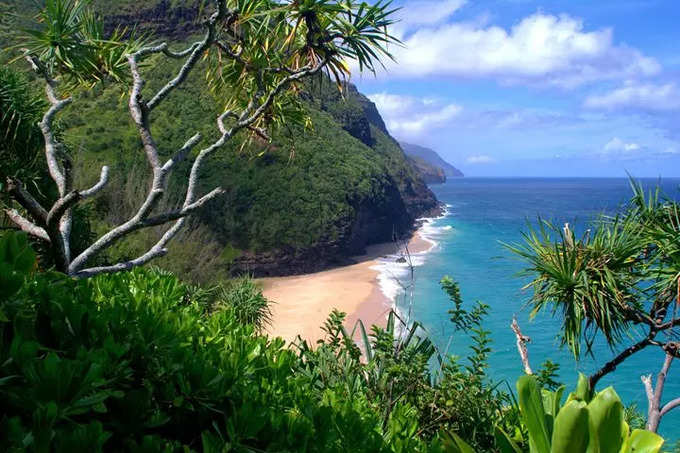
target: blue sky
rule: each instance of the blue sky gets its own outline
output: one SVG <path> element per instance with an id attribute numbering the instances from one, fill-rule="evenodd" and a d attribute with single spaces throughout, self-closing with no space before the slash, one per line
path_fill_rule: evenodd
<path id="1" fill-rule="evenodd" d="M 430 147 L 470 176 L 625 176 L 627 171 L 636 176 L 680 177 L 680 26 L 680 0 L 420 0 L 399 2 L 401 20 L 392 30 L 405 45 L 391 48 L 398 61 L 376 75 L 355 76 L 352 81 L 376 103 L 391 133 L 398 139 Z"/>

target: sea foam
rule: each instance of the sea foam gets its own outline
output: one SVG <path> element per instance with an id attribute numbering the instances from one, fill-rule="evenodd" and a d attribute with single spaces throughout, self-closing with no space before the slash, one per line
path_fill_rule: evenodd
<path id="1" fill-rule="evenodd" d="M 437 217 L 427 217 L 416 219 L 421 225 L 417 232 L 420 237 L 431 245 L 429 249 L 421 252 L 406 252 L 405 246 L 397 253 L 384 256 L 377 260 L 377 264 L 370 268 L 378 271 L 377 279 L 381 291 L 389 300 L 392 304 L 394 309 L 399 312 L 397 302 L 399 297 L 406 294 L 414 283 L 411 273 L 413 268 L 417 268 L 425 263 L 427 255 L 439 246 L 439 239 L 444 235 L 451 234 L 452 225 L 439 225 L 440 221 L 449 216 L 451 205 L 446 205 L 441 215 Z"/>

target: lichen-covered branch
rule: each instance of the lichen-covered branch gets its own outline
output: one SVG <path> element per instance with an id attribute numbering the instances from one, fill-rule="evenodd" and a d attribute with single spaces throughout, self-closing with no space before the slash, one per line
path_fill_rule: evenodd
<path id="1" fill-rule="evenodd" d="M 109 176 L 109 166 L 103 166 L 101 170 L 100 177 L 97 183 L 90 188 L 80 192 L 80 197 L 83 199 L 90 198 L 98 193 L 107 185 Z"/>
<path id="2" fill-rule="evenodd" d="M 46 224 L 48 212 L 24 187 L 20 181 L 12 178 L 7 178 L 7 190 L 10 196 L 22 206 L 35 220 L 41 224 Z"/>
<path id="3" fill-rule="evenodd" d="M 50 107 L 44 115 L 39 125 L 45 141 L 45 152 L 48 169 L 51 177 L 57 185 L 59 195 L 63 197 L 68 191 L 66 174 L 58 157 L 61 144 L 57 141 L 54 133 L 52 130 L 52 123 L 56 115 L 73 101 L 70 97 L 60 99 L 57 94 L 57 83 L 40 64 L 36 58 L 28 55 L 27 59 L 35 72 L 45 80 L 45 88 Z"/>
<path id="4" fill-rule="evenodd" d="M 40 227 L 24 217 L 15 209 L 6 209 L 4 212 L 10 220 L 16 224 L 20 229 L 29 234 L 40 239 L 50 242 L 50 238 L 44 228 Z"/>
<path id="5" fill-rule="evenodd" d="M 182 209 L 168 212 L 151 217 L 152 213 L 165 193 L 168 176 L 177 163 L 183 160 L 199 142 L 201 138 L 200 134 L 193 135 L 170 159 L 161 165 L 157 146 L 150 129 L 149 114 L 176 88 L 184 83 L 200 57 L 215 41 L 217 23 L 233 12 L 228 11 L 224 1 L 216 1 L 217 9 L 206 22 L 207 30 L 204 39 L 177 53 L 170 51 L 165 43 L 155 46 L 143 48 L 127 56 L 133 83 L 129 104 L 129 110 L 142 142 L 153 177 L 150 190 L 136 214 L 127 221 L 105 234 L 73 260 L 69 267 L 69 273 L 80 276 L 91 275 L 95 272 L 113 272 L 126 269 L 146 262 L 165 253 L 165 246 L 176 234 L 183 224 L 182 219 L 223 192 L 219 187 L 194 203 L 194 194 L 196 190 L 198 170 L 204 157 L 224 144 L 229 137 L 225 137 L 224 131 L 221 138 L 207 149 L 202 151 L 192 165 L 192 176 L 188 181 L 187 195 Z M 135 260 L 111 266 L 83 270 L 88 261 L 125 236 L 140 229 L 163 224 L 179 219 L 163 236 L 162 240 L 146 253 Z M 139 67 L 140 59 L 147 55 L 162 53 L 172 58 L 187 58 L 175 77 L 164 85 L 147 103 L 142 93 L 145 83 Z"/>

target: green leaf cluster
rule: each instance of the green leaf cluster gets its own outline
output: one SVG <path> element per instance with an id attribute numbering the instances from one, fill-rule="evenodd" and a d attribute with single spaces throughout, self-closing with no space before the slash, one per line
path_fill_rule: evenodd
<path id="1" fill-rule="evenodd" d="M 532 315 L 545 310 L 559 316 L 562 320 L 561 338 L 578 359 L 583 345 L 588 352 L 599 333 L 614 350 L 631 335 L 633 326 L 642 324 L 658 330 L 670 318 L 678 290 L 680 271 L 680 247 L 677 242 L 680 229 L 680 208 L 675 200 L 663 198 L 657 189 L 647 194 L 639 183 L 632 180 L 633 197 L 618 216 L 602 216 L 579 237 L 568 225 L 560 228 L 546 221 L 524 234 L 524 244 L 507 246 L 528 264 L 525 273 L 533 278 L 526 287 L 532 289 Z"/>
<path id="2" fill-rule="evenodd" d="M 649 431 L 636 429 L 631 432 L 626 422 L 623 404 L 613 388 L 609 387 L 595 394 L 590 388 L 587 377 L 580 375 L 576 390 L 570 394 L 563 405 L 561 401 L 565 388 L 563 386 L 554 391 L 542 389 L 537 379 L 530 375 L 524 375 L 517 382 L 517 391 L 523 426 L 526 430 L 528 439 L 522 437 L 519 430 L 513 438 L 499 428 L 497 433 L 500 438 L 505 440 L 505 447 L 501 451 L 505 453 L 519 453 L 525 450 L 519 447 L 528 444 L 530 453 L 564 453 L 575 452 L 630 453 L 637 452 L 656 453 L 660 451 L 664 441 L 661 437 Z"/>
<path id="3" fill-rule="evenodd" d="M 91 85 L 104 81 L 122 82 L 130 78 L 127 55 L 141 48 L 145 43 L 145 39 L 131 36 L 126 29 L 116 28 L 109 36 L 104 33 L 103 21 L 89 7 L 92 0 L 45 0 L 44 6 L 37 15 L 36 26 L 24 29 L 15 47 L 20 48 L 23 54 L 34 56 L 49 77 L 64 75 L 71 85 Z"/>

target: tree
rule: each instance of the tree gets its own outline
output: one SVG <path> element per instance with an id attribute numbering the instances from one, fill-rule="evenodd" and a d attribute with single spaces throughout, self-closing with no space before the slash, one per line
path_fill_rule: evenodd
<path id="1" fill-rule="evenodd" d="M 534 279 L 525 287 L 532 289 L 532 316 L 540 311 L 549 310 L 562 319 L 562 340 L 578 360 L 583 344 L 589 353 L 596 338 L 600 335 L 617 354 L 588 378 L 593 390 L 601 378 L 615 370 L 618 365 L 631 356 L 651 346 L 662 349 L 666 356 L 655 390 L 651 386 L 651 376 L 642 377 L 649 400 L 648 430 L 656 431 L 662 415 L 680 405 L 680 397 L 661 406 L 664 381 L 673 359 L 680 357 L 679 336 L 680 318 L 677 313 L 680 303 L 680 205 L 675 201 L 663 199 L 658 191 L 646 195 L 640 183 L 631 180 L 634 197 L 622 214 L 614 217 L 603 216 L 578 239 L 567 223 L 562 230 L 545 221 L 537 231 L 533 229 L 524 235 L 525 244 L 507 246 L 530 265 L 525 272 Z M 625 340 L 635 339 L 633 344 L 625 345 Z"/>
<path id="2" fill-rule="evenodd" d="M 58 199 L 51 207 L 42 206 L 19 178 L 7 178 L 7 191 L 22 209 L 7 209 L 6 213 L 19 228 L 49 244 L 58 270 L 72 276 L 83 277 L 129 269 L 146 263 L 167 253 L 167 246 L 185 224 L 186 217 L 200 209 L 224 191 L 218 187 L 203 195 L 197 194 L 197 185 L 205 160 L 241 132 L 269 141 L 268 126 L 305 119 L 295 96 L 303 79 L 324 73 L 334 78 L 338 84 L 350 74 L 346 59 L 357 60 L 359 70 L 372 71 L 383 56 L 391 58 L 387 45 L 398 42 L 386 29 L 392 24 L 390 2 L 379 2 L 374 5 L 347 0 L 214 0 L 200 7 L 206 15 L 204 37 L 181 51 L 172 50 L 167 42 L 148 44 L 146 40 L 120 28 L 105 38 L 102 23 L 88 8 L 88 0 L 47 0 L 40 15 L 39 28 L 29 31 L 21 44 L 23 55 L 33 70 L 44 82 L 50 107 L 38 123 L 43 137 L 47 169 L 58 190 Z M 135 214 L 94 241 L 75 257 L 71 252 L 73 209 L 82 201 L 96 196 L 109 182 L 109 167 L 102 167 L 99 180 L 89 189 L 74 188 L 70 157 L 55 131 L 56 115 L 72 103 L 72 97 L 63 95 L 71 89 L 100 83 L 116 83 L 129 85 L 129 112 L 138 132 L 152 176 L 151 188 Z M 225 102 L 224 112 L 216 118 L 219 138 L 195 153 L 182 206 L 158 213 L 171 172 L 195 150 L 202 139 L 199 133 L 193 136 L 167 160 L 163 160 L 151 130 L 152 114 L 172 92 L 182 86 L 203 57 L 207 62 L 206 74 L 212 88 Z M 129 261 L 99 265 L 92 264 L 94 258 L 131 233 L 147 228 L 170 224 L 158 242 L 142 255 Z M 162 64 L 164 59 L 181 60 L 181 66 L 176 75 L 157 90 L 145 90 L 144 64 Z"/>

